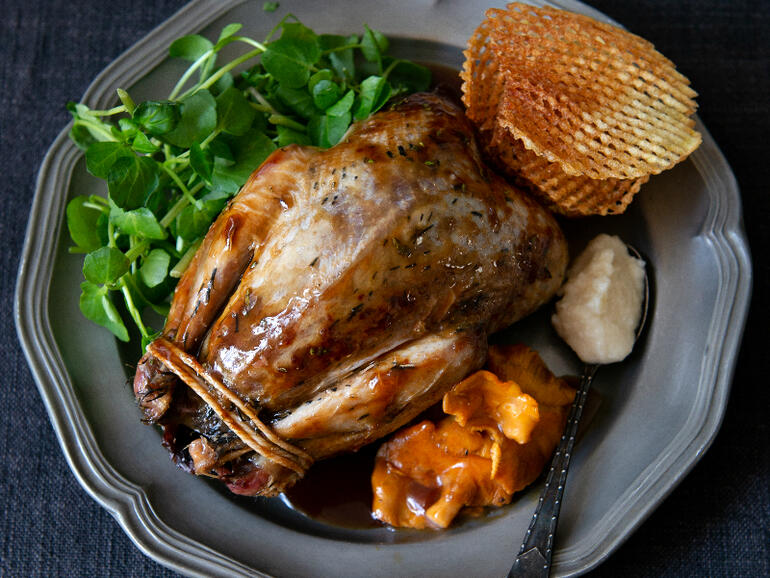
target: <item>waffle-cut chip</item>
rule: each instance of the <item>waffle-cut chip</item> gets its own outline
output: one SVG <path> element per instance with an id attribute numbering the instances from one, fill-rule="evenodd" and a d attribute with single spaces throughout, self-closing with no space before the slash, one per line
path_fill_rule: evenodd
<path id="1" fill-rule="evenodd" d="M 632 179 L 593 179 L 588 177 L 567 175 L 557 163 L 553 163 L 525 148 L 522 142 L 511 135 L 508 130 L 496 124 L 497 116 L 496 104 L 503 98 L 504 80 L 498 73 L 497 61 L 490 54 L 488 58 L 466 58 L 462 75 L 465 82 L 464 97 L 468 117 L 477 124 L 481 142 L 489 158 L 493 160 L 499 169 L 513 179 L 521 186 L 528 189 L 548 208 L 554 212 L 570 217 L 617 214 L 623 213 L 643 184 L 648 181 L 648 176 Z M 480 39 L 484 34 L 482 25 L 475 36 Z"/>
<path id="2" fill-rule="evenodd" d="M 466 107 L 466 116 L 482 131 L 493 131 L 496 120 L 498 104 L 502 97 L 504 90 L 504 79 L 499 72 L 498 61 L 492 52 L 487 48 L 487 41 L 490 21 L 484 20 L 468 41 L 468 48 L 464 52 L 465 59 L 460 76 L 463 81 L 461 89 L 463 102 Z"/>
<path id="3" fill-rule="evenodd" d="M 578 217 L 592 215 L 606 215 L 623 213 L 643 184 L 649 180 L 648 175 L 637 179 L 592 179 L 588 177 L 567 175 L 557 163 L 553 163 L 525 148 L 522 142 L 509 134 L 505 128 L 497 127 L 490 138 L 483 132 L 482 137 L 488 156 L 496 160 L 499 168 L 521 186 L 528 189 L 539 199 L 542 204 L 554 212 L 570 217 Z"/>
<path id="4" fill-rule="evenodd" d="M 477 115 L 483 117 L 482 126 L 493 122 L 508 129 L 526 148 L 556 164 L 567 174 L 599 179 L 638 179 L 668 169 L 691 153 L 702 141 L 690 116 L 695 110 L 694 93 L 685 77 L 647 41 L 626 31 L 584 16 L 549 8 L 537 8 L 513 2 L 506 10 L 490 9 L 484 22 L 470 40 L 463 74 L 466 106 L 472 119 Z M 482 94 L 492 95 L 501 91 L 499 101 L 482 103 Z"/>

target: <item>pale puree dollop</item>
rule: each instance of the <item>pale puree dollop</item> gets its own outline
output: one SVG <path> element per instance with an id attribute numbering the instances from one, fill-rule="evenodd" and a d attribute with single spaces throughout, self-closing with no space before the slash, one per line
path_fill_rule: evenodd
<path id="1" fill-rule="evenodd" d="M 563 295 L 556 305 L 556 312 L 551 319 L 555 329 L 585 363 L 605 364 L 621 361 L 631 352 L 635 338 L 635 331 L 640 320 L 644 285 L 644 262 L 630 255 L 624 242 L 615 236 L 601 234 L 591 241 L 586 248 L 576 259 L 567 274 L 567 281 L 561 290 Z"/>

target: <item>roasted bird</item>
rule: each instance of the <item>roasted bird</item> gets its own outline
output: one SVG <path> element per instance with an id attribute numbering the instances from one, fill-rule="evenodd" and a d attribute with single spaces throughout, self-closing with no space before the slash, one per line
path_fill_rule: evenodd
<path id="1" fill-rule="evenodd" d="M 272 153 L 213 224 L 177 288 L 162 337 L 151 344 L 137 368 L 133 389 L 148 422 L 162 425 L 165 444 L 178 464 L 194 473 L 220 478 L 236 494 L 275 495 L 296 482 L 315 460 L 359 448 L 399 428 L 442 398 L 445 392 L 485 362 L 488 337 L 547 302 L 561 284 L 568 256 L 563 234 L 550 214 L 483 166 L 471 127 L 459 105 L 437 94 L 418 94 L 352 127 L 341 143 L 327 150 L 292 145 Z"/>

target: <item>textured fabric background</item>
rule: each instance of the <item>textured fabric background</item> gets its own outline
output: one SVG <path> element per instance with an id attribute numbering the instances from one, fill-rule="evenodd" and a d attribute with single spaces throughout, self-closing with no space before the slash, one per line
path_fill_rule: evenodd
<path id="1" fill-rule="evenodd" d="M 0 238 L 4 247 L 0 257 L 0 331 L 0 576 L 173 576 L 171 572 L 145 557 L 129 540 L 114 520 L 83 491 L 66 465 L 17 341 L 12 312 L 12 294 L 37 170 L 50 143 L 69 120 L 63 104 L 80 97 L 93 77 L 107 64 L 183 5 L 183 0 L 104 2 L 100 0 L 0 0 Z M 590 3 L 656 44 L 690 79 L 699 93 L 700 115 L 735 171 L 742 191 L 746 227 L 754 257 L 755 282 L 752 306 L 724 423 L 711 449 L 654 514 L 594 574 L 598 576 L 770 576 L 770 516 L 768 434 L 768 380 L 761 362 L 767 359 L 769 271 L 770 171 L 767 155 L 770 127 L 770 3 L 765 0 L 637 0 L 633 2 L 594 0 Z"/>

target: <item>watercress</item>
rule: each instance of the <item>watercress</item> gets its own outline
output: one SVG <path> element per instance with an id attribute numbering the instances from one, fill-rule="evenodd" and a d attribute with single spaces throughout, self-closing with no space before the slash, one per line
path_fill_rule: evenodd
<path id="1" fill-rule="evenodd" d="M 143 349 L 158 333 L 144 317 L 147 309 L 166 316 L 173 290 L 211 224 L 226 203 L 273 150 L 294 143 L 326 148 L 337 144 L 354 120 L 361 120 L 379 110 L 394 96 L 428 89 L 431 80 L 428 68 L 388 56 L 389 42 L 383 34 L 366 26 L 361 35 L 318 34 L 287 14 L 262 42 L 240 34 L 241 24 L 226 25 L 215 42 L 195 33 L 175 40 L 169 48 L 170 56 L 191 62 L 166 98 L 135 103 L 127 90 L 117 89 L 118 105 L 107 110 L 93 110 L 82 104 L 68 104 L 73 120 L 70 137 L 85 153 L 87 171 L 107 182 L 107 198 L 95 194 L 73 197 L 66 209 L 67 224 L 73 244 L 69 251 L 85 254 L 80 310 L 87 318 L 111 331 L 118 339 L 129 341 L 126 314 L 140 332 Z M 227 62 L 218 63 L 222 48 L 235 44 L 245 46 L 245 52 Z M 265 12 L 276 10 L 278 3 L 265 3 Z M 120 294 L 122 305 L 117 306 L 112 297 Z"/>

